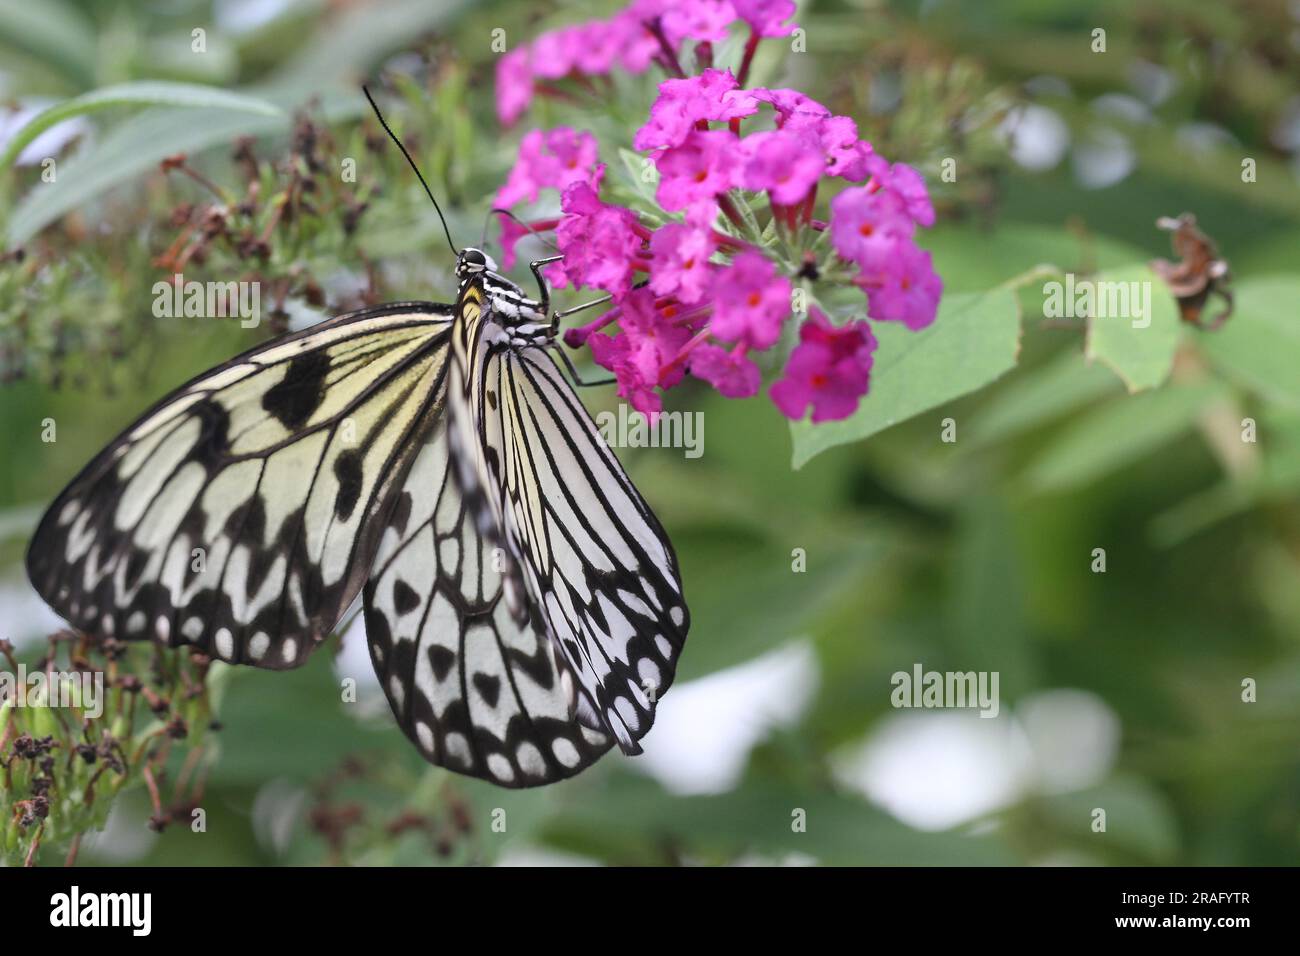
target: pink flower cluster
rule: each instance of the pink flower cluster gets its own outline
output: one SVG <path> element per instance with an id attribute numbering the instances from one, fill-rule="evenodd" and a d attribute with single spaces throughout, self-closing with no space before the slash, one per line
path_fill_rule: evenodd
<path id="1" fill-rule="evenodd" d="M 503 124 L 512 124 L 527 110 L 536 94 L 557 94 L 557 82 L 570 77 L 582 78 L 606 75 L 616 69 L 635 74 L 643 73 L 655 62 L 679 76 L 682 72 L 678 59 L 684 40 L 708 44 L 726 39 L 730 25 L 742 21 L 751 31 L 751 45 L 756 45 L 757 38 L 789 35 L 795 26 L 785 23 L 795 14 L 795 0 L 637 0 L 610 19 L 590 21 L 542 34 L 533 43 L 515 48 L 499 61 L 496 72 L 498 114 Z"/>
<path id="2" fill-rule="evenodd" d="M 658 175 L 656 217 L 669 222 L 651 230 L 633 210 L 601 199 L 604 167 L 597 162 L 595 137 L 564 127 L 525 136 L 518 161 L 496 200 L 502 208 L 536 200 L 545 188 L 561 193 L 561 217 L 502 227 L 506 266 L 513 264 L 515 243 L 530 231 L 552 231 L 563 259 L 547 269 L 556 287 L 576 286 L 606 290 L 614 303 L 598 320 L 565 333 L 570 346 L 590 345 L 595 361 L 614 372 L 622 396 L 648 415 L 661 409 L 661 392 L 692 374 L 730 398 L 755 395 L 762 385 L 754 355 L 776 347 L 792 314 L 793 279 L 816 280 L 825 272 L 864 291 L 871 319 L 899 321 L 916 330 L 933 322 L 943 286 L 926 253 L 915 245 L 916 228 L 933 225 L 934 212 L 922 177 L 907 165 L 886 162 L 858 134 L 856 124 L 793 89 L 747 89 L 729 70 L 705 68 L 696 76 L 675 75 L 662 82 L 646 123 L 634 134 L 633 145 L 650 156 Z M 680 75 L 676 57 L 684 38 L 701 45 L 719 38 L 737 17 L 750 25 L 742 76 L 760 37 L 789 34 L 790 0 L 709 0 L 699 3 L 640 0 L 612 19 L 541 36 L 528 50 L 530 83 L 536 83 L 542 50 L 566 51 L 564 72 L 598 73 L 616 63 L 635 70 L 655 60 Z M 876 339 L 863 319 L 838 326 L 812 307 L 770 396 L 785 416 L 800 420 L 811 406 L 813 422 L 844 418 L 853 412 L 867 389 Z M 801 263 L 779 256 L 753 229 L 752 209 L 764 195 L 786 249 L 802 254 Z M 512 66 L 497 82 L 503 115 L 518 115 L 519 77 Z M 835 254 L 822 263 L 803 241 L 827 231 Z M 836 185 L 828 223 L 814 218 L 818 191 Z"/>

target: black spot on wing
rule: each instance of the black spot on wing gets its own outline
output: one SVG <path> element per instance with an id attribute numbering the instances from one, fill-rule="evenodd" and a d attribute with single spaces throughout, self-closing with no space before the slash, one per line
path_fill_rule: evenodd
<path id="1" fill-rule="evenodd" d="M 411 494 L 407 491 L 403 491 L 396 500 L 391 514 L 388 519 L 388 525 L 400 534 L 404 535 L 410 518 L 413 505 Z"/>
<path id="2" fill-rule="evenodd" d="M 393 593 L 394 607 L 400 615 L 405 615 L 416 609 L 421 603 L 418 593 L 408 584 L 399 578 L 394 582 Z"/>
<path id="3" fill-rule="evenodd" d="M 437 680 L 442 683 L 456 662 L 456 655 L 450 650 L 442 646 L 435 644 L 429 647 L 427 652 L 431 667 Z"/>
<path id="4" fill-rule="evenodd" d="M 148 564 L 149 552 L 138 548 L 131 548 L 128 554 L 125 575 L 125 583 L 128 588 L 134 589 L 139 585 Z"/>
<path id="5" fill-rule="evenodd" d="M 363 473 L 360 454 L 354 450 L 348 450 L 339 454 L 334 465 L 334 471 L 339 487 L 335 503 L 335 512 L 340 521 L 346 522 L 350 517 L 360 496 L 363 485 Z"/>
<path id="6" fill-rule="evenodd" d="M 324 394 L 324 382 L 330 366 L 330 358 L 321 351 L 304 352 L 292 360 L 283 380 L 267 391 L 262 400 L 262 407 L 288 429 L 297 430 L 304 425 L 319 406 Z"/>
<path id="7" fill-rule="evenodd" d="M 540 651 L 532 656 L 512 648 L 509 653 L 509 662 L 511 666 L 517 668 L 529 677 L 543 690 L 550 691 L 554 684 L 554 672 L 548 652 Z"/>
<path id="8" fill-rule="evenodd" d="M 488 706 L 495 709 L 500 696 L 501 682 L 499 676 L 476 673 L 473 678 L 474 686 Z"/>
<path id="9" fill-rule="evenodd" d="M 201 423 L 201 433 L 190 451 L 189 457 L 208 467 L 213 467 L 225 453 L 229 445 L 229 414 L 219 403 L 210 399 L 205 399 L 196 403 L 190 411 L 191 416 L 199 419 Z"/>

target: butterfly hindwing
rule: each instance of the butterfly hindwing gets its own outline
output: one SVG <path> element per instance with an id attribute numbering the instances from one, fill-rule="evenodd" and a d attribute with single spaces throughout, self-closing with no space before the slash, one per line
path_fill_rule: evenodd
<path id="1" fill-rule="evenodd" d="M 689 625 L 676 558 L 664 531 L 627 476 L 559 368 L 542 347 L 513 340 L 493 314 L 482 289 L 470 284 L 462 293 L 451 366 L 448 414 L 452 461 L 470 500 L 490 513 L 482 523 L 499 530 L 509 559 L 518 564 L 528 595 L 556 651 L 557 660 L 577 689 L 573 717 L 588 726 L 605 728 L 627 753 L 639 753 L 638 740 L 650 729 L 657 700 L 670 685 Z"/>
<path id="2" fill-rule="evenodd" d="M 365 625 L 374 668 L 399 724 L 429 761 L 509 787 L 537 786 L 578 773 L 610 748 L 611 738 L 570 720 L 571 690 L 562 684 L 542 622 L 530 613 L 519 619 L 506 601 L 504 567 L 499 550 L 482 534 L 451 473 L 445 427 L 440 425 L 420 452 L 387 521 L 375 565 L 364 592 Z"/>
<path id="3" fill-rule="evenodd" d="M 331 629 L 363 584 L 378 543 L 378 528 L 424 436 L 437 421 L 444 393 L 452 307 L 430 303 L 397 303 L 342 316 L 254 349 L 195 379 L 166 397 L 97 456 L 59 496 L 41 521 L 27 553 L 28 576 L 47 602 L 78 628 L 103 636 L 192 645 L 220 659 L 278 669 L 296 666 Z"/>

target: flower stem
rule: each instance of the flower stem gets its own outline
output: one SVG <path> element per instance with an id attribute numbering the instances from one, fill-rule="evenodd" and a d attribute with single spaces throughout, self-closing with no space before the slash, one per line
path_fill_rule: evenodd
<path id="1" fill-rule="evenodd" d="M 685 78 L 685 73 L 676 54 L 663 31 L 661 20 L 657 17 L 644 23 L 649 32 L 654 36 L 660 47 L 661 56 L 666 70 L 678 78 Z"/>
<path id="2" fill-rule="evenodd" d="M 737 79 L 739 87 L 744 88 L 746 84 L 750 70 L 758 45 L 760 38 L 756 32 L 751 30 L 750 35 L 746 42 L 742 62 Z"/>
<path id="3" fill-rule="evenodd" d="M 696 44 L 694 52 L 697 71 L 701 72 L 713 66 L 713 50 L 712 43 L 708 41 L 703 41 Z"/>
<path id="4" fill-rule="evenodd" d="M 661 381 L 665 372 L 676 367 L 685 361 L 693 349 L 707 339 L 710 333 L 708 327 L 696 333 L 677 353 L 668 363 L 661 367 L 659 375 Z"/>
<path id="5" fill-rule="evenodd" d="M 606 312 L 590 322 L 584 325 L 567 329 L 563 335 L 565 343 L 573 348 L 578 348 L 585 344 L 590 336 L 618 319 L 621 315 L 622 307 L 616 307 Z"/>
<path id="6" fill-rule="evenodd" d="M 737 228 L 744 229 L 745 225 L 737 208 L 730 195 L 726 194 L 719 194 L 717 198 L 720 209 Z"/>

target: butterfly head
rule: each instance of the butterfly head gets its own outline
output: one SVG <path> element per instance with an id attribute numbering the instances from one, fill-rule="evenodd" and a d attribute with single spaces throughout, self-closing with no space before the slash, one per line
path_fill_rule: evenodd
<path id="1" fill-rule="evenodd" d="M 487 272 L 495 273 L 499 269 L 494 259 L 479 249 L 468 247 L 459 252 L 456 270 L 457 278 L 462 280 Z"/>

